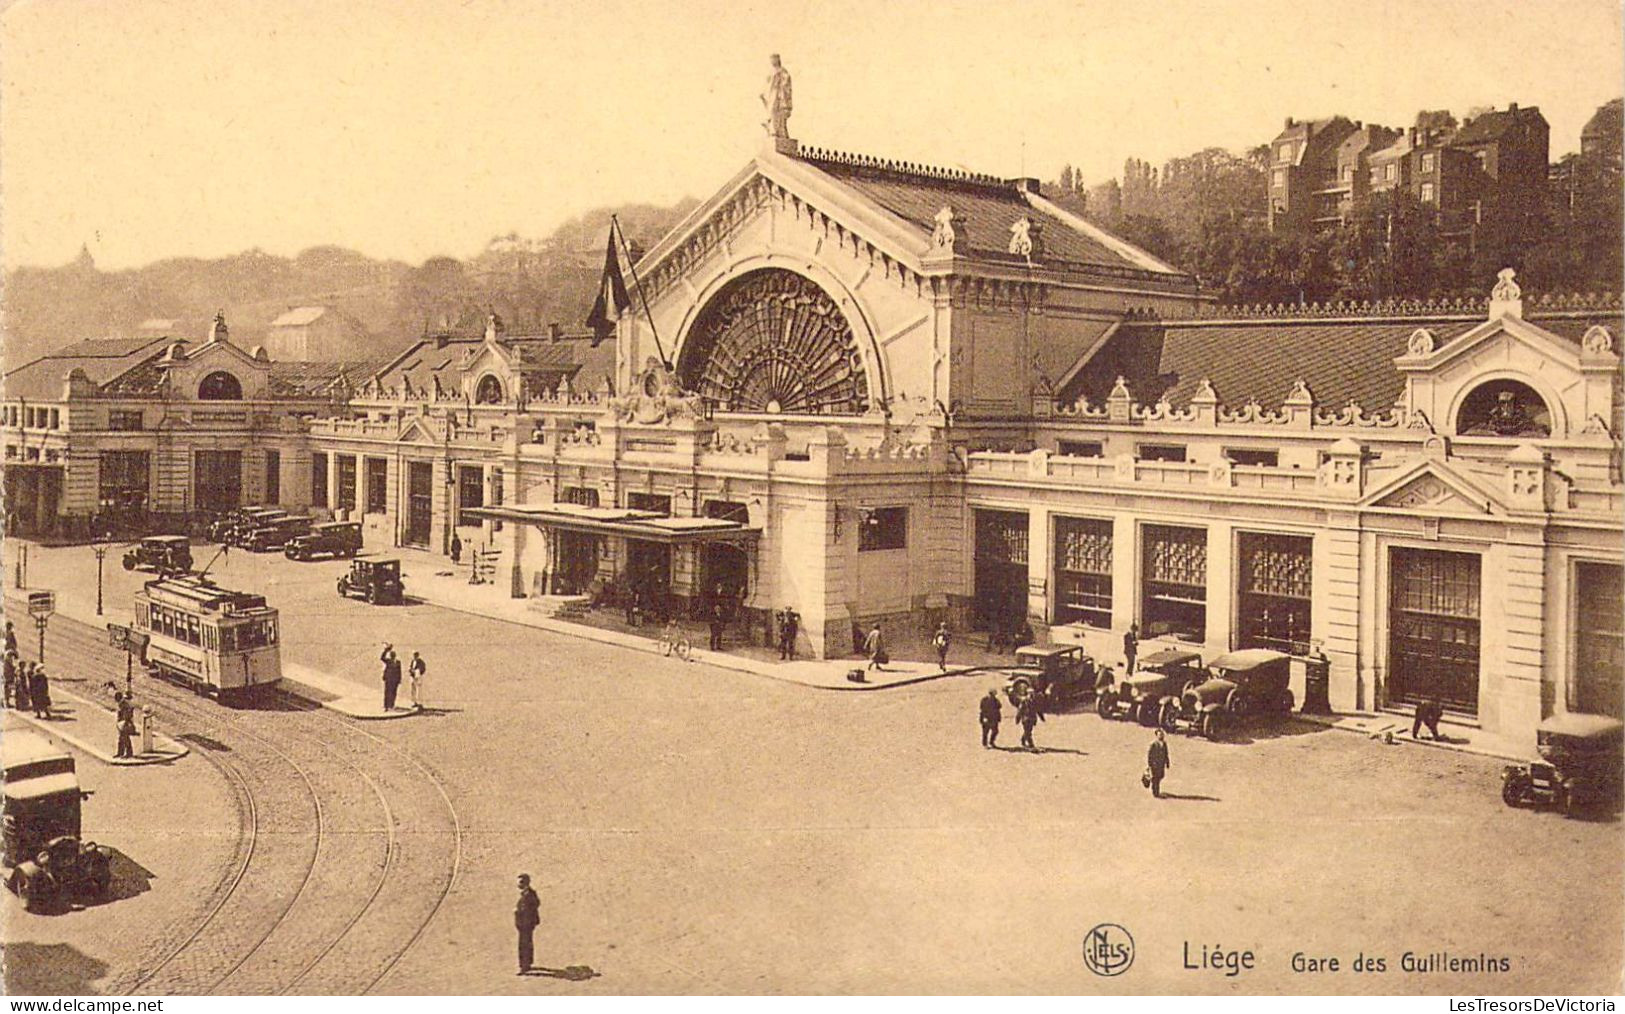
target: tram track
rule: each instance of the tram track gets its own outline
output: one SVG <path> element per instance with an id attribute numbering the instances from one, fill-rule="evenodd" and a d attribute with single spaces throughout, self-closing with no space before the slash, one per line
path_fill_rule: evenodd
<path id="1" fill-rule="evenodd" d="M 234 860 L 197 922 L 156 946 L 121 979 L 131 990 L 188 994 L 364 993 L 376 988 L 422 935 L 452 889 L 462 862 L 462 826 L 449 794 L 431 767 L 383 737 L 316 709 L 283 691 L 269 692 L 266 709 L 230 710 L 152 677 L 143 677 L 141 691 L 170 732 L 192 740 L 197 751 L 232 784 L 243 830 Z M 52 628 L 53 662 L 60 672 L 63 657 L 88 676 L 91 687 L 122 676 L 123 657 L 90 625 L 60 617 Z"/>

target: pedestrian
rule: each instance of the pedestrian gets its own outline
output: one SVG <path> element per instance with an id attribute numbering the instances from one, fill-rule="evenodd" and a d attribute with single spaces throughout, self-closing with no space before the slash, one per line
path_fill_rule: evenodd
<path id="1" fill-rule="evenodd" d="M 864 641 L 864 652 L 870 658 L 866 669 L 881 670 L 889 661 L 889 657 L 884 646 L 884 640 L 880 624 L 877 620 L 872 626 Z"/>
<path id="2" fill-rule="evenodd" d="M 49 691 L 49 682 L 46 671 L 42 665 L 35 663 L 32 670 L 29 689 L 29 696 L 32 709 L 37 718 L 46 719 L 50 718 L 51 701 Z"/>
<path id="3" fill-rule="evenodd" d="M 518 894 L 514 915 L 518 939 L 518 974 L 525 975 L 531 970 L 534 958 L 534 931 L 539 924 L 539 897 L 531 886 L 529 874 L 520 873 L 518 877 Z"/>
<path id="4" fill-rule="evenodd" d="M 946 660 L 951 640 L 951 636 L 947 625 L 944 621 L 939 623 L 936 631 L 933 636 L 932 643 L 937 655 L 941 672 L 946 670 Z"/>
<path id="5" fill-rule="evenodd" d="M 383 707 L 386 712 L 394 711 L 396 698 L 401 679 L 401 664 L 391 644 L 387 644 L 380 657 L 383 664 Z"/>
<path id="6" fill-rule="evenodd" d="M 796 643 L 799 633 L 799 615 L 792 607 L 786 606 L 781 614 L 780 625 L 780 658 L 786 660 L 794 660 L 796 651 Z"/>
<path id="7" fill-rule="evenodd" d="M 415 710 L 422 710 L 422 681 L 426 671 L 426 664 L 418 651 L 414 650 L 408 669 L 410 698 Z"/>
<path id="8" fill-rule="evenodd" d="M 133 703 L 129 696 L 121 692 L 115 692 L 114 696 L 117 707 L 116 723 L 118 736 L 116 758 L 134 758 L 132 737 L 136 731 L 134 716 Z"/>
<path id="9" fill-rule="evenodd" d="M 981 699 L 979 707 L 979 717 L 982 733 L 982 745 L 986 748 L 996 748 L 996 740 L 1002 716 L 1002 707 L 998 699 L 996 688 L 990 688 L 985 696 Z"/>
<path id="10" fill-rule="evenodd" d="M 13 689 L 13 707 L 21 713 L 30 710 L 30 694 L 33 662 L 18 662 Z"/>
<path id="11" fill-rule="evenodd" d="M 1148 749 L 1147 760 L 1147 769 L 1142 779 L 1144 784 L 1150 788 L 1154 797 L 1161 798 L 1160 788 L 1166 772 L 1172 766 L 1164 732 L 1160 727 L 1155 730 L 1154 738 Z"/>
<path id="12" fill-rule="evenodd" d="M 1137 623 L 1131 623 L 1123 638 L 1123 648 L 1125 659 L 1125 673 L 1130 676 L 1134 673 L 1139 640 Z"/>
<path id="13" fill-rule="evenodd" d="M 7 650 L 0 660 L 0 667 L 3 671 L 3 701 L 5 707 L 9 708 L 14 705 L 15 695 L 15 686 L 18 670 L 18 659 L 15 651 Z"/>
<path id="14" fill-rule="evenodd" d="M 12 623 L 9 619 L 5 621 L 4 630 L 4 648 L 6 652 L 12 653 L 16 653 L 18 648 L 17 639 Z"/>
<path id="15" fill-rule="evenodd" d="M 709 649 L 715 651 L 723 650 L 723 638 L 725 623 L 725 608 L 722 600 L 718 598 L 713 603 L 709 620 Z"/>
<path id="16" fill-rule="evenodd" d="M 1031 735 L 1037 722 L 1044 720 L 1040 694 L 1035 690 L 1023 697 L 1017 709 L 1017 719 L 1022 728 L 1021 746 L 1034 752 L 1038 752 Z"/>
<path id="17" fill-rule="evenodd" d="M 1436 741 L 1441 738 L 1438 727 L 1443 715 L 1442 702 L 1437 696 L 1417 703 L 1415 708 L 1413 724 L 1411 735 L 1413 739 L 1419 738 L 1421 727 L 1426 726 L 1430 733 L 1432 739 Z"/>
<path id="18" fill-rule="evenodd" d="M 450 553 L 452 561 L 455 565 L 460 564 L 463 545 L 459 536 L 454 530 L 450 544 Z"/>

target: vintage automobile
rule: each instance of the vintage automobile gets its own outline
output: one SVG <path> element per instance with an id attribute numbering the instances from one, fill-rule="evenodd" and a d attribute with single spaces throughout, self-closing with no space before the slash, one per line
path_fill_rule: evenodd
<path id="1" fill-rule="evenodd" d="M 244 512 L 233 524 L 223 540 L 224 544 L 235 547 L 245 547 L 252 532 L 273 524 L 289 515 L 287 511 L 274 508 L 256 508 Z"/>
<path id="2" fill-rule="evenodd" d="M 233 509 L 217 517 L 210 525 L 208 535 L 211 541 L 226 544 L 232 543 L 241 527 L 255 523 L 262 519 L 267 519 L 284 514 L 280 509 L 260 506 L 248 506 Z"/>
<path id="3" fill-rule="evenodd" d="M 1255 648 L 1230 652 L 1211 661 L 1208 666 L 1209 678 L 1184 690 L 1177 703 L 1170 701 L 1161 709 L 1160 722 L 1164 728 L 1174 732 L 1181 723 L 1210 739 L 1218 739 L 1224 727 L 1253 715 L 1288 715 L 1293 708 L 1294 698 L 1289 688 L 1291 657 L 1279 651 Z"/>
<path id="4" fill-rule="evenodd" d="M 193 563 L 189 538 L 182 535 L 148 536 L 126 551 L 123 558 L 123 565 L 126 570 L 144 570 L 163 574 L 189 571 Z"/>
<path id="5" fill-rule="evenodd" d="M 325 555 L 335 558 L 352 557 L 362 548 L 361 522 L 329 522 L 315 525 L 310 532 L 291 538 L 284 547 L 284 554 L 288 559 L 306 561 Z"/>
<path id="6" fill-rule="evenodd" d="M 256 552 L 261 552 L 281 549 L 292 539 L 308 534 L 312 529 L 313 520 L 307 516 L 285 516 L 254 526 L 240 540 L 243 548 Z"/>
<path id="7" fill-rule="evenodd" d="M 1096 675 L 1096 664 L 1079 645 L 1056 645 L 1044 647 L 1029 645 L 1017 649 L 1015 667 L 1006 671 L 1007 681 L 1005 693 L 1011 703 L 1016 704 L 1034 692 L 1044 695 L 1050 708 L 1059 707 L 1074 701 L 1086 699 L 1093 694 Z"/>
<path id="8" fill-rule="evenodd" d="M 1103 718 L 1136 718 L 1142 725 L 1152 726 L 1157 724 L 1164 708 L 1170 703 L 1177 708 L 1180 695 L 1188 688 L 1206 679 L 1207 673 L 1202 668 L 1200 655 L 1193 651 L 1175 648 L 1164 648 L 1144 657 L 1133 674 L 1124 677 L 1115 688 L 1101 692 L 1096 701 L 1097 713 Z"/>
<path id="9" fill-rule="evenodd" d="M 32 732 L 20 730 L 6 733 L 4 745 L 4 816 L 0 820 L 7 885 L 31 912 L 51 905 L 61 898 L 77 895 L 105 897 L 112 883 L 111 850 L 79 839 L 82 801 L 90 795 L 79 787 L 73 757 Z"/>
<path id="10" fill-rule="evenodd" d="M 349 573 L 340 577 L 337 583 L 340 596 L 361 598 L 371 604 L 399 604 L 403 597 L 403 578 L 400 572 L 400 562 L 396 559 L 377 560 L 363 559 L 353 559 Z"/>
<path id="11" fill-rule="evenodd" d="M 1567 814 L 1586 809 L 1619 806 L 1621 798 L 1622 767 L 1625 763 L 1625 725 L 1616 719 L 1588 714 L 1562 714 L 1546 719 L 1537 726 L 1537 749 L 1542 761 L 1529 764 L 1507 766 L 1503 773 L 1503 801 L 1509 806 L 1549 806 Z"/>

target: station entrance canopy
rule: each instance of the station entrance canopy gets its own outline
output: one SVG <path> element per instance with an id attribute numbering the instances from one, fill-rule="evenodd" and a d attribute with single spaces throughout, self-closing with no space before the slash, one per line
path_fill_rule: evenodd
<path id="1" fill-rule="evenodd" d="M 543 505 L 520 505 L 465 508 L 460 512 L 463 517 L 530 524 L 545 528 L 596 535 L 625 537 L 670 545 L 754 543 L 761 535 L 760 529 L 747 526 L 738 521 L 697 517 L 676 517 L 630 508 L 595 507 L 565 503 Z"/>

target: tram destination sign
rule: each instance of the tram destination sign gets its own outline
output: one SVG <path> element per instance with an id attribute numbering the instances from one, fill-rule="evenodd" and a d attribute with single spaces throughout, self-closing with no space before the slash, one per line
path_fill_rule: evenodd
<path id="1" fill-rule="evenodd" d="M 29 591 L 27 601 L 29 614 L 36 618 L 50 617 L 55 611 L 55 600 L 53 591 L 43 590 L 45 591 Z"/>

